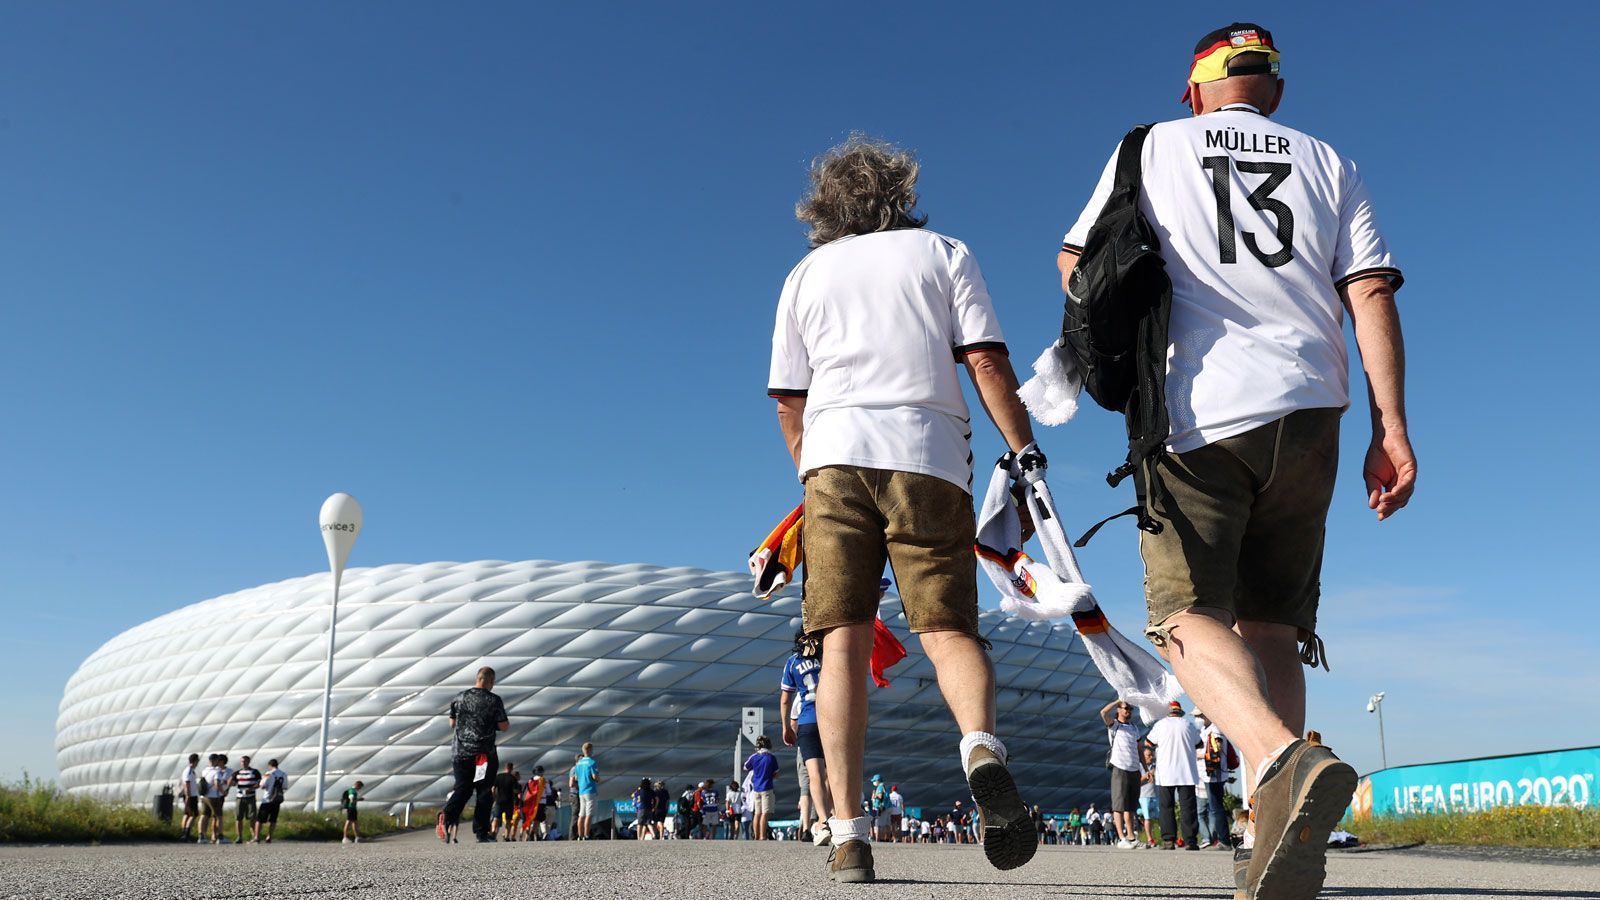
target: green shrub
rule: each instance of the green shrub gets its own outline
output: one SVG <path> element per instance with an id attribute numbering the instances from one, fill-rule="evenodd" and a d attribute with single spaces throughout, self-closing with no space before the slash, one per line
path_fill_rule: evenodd
<path id="1" fill-rule="evenodd" d="M 149 810 L 137 807 L 111 804 L 89 798 L 66 795 L 50 782 L 36 781 L 25 775 L 20 783 L 0 785 L 0 842 L 96 842 L 108 840 L 162 840 L 176 837 L 176 829 L 157 819 Z"/>
<path id="2" fill-rule="evenodd" d="M 20 782 L 0 785 L 0 843 L 95 843 L 113 841 L 176 841 L 180 836 L 181 802 L 176 810 L 173 823 L 162 822 L 147 806 L 114 803 L 63 793 L 54 783 L 34 780 L 25 775 Z M 345 814 L 335 807 L 321 814 L 289 809 L 281 810 L 274 840 L 340 840 Z M 398 818 L 367 809 L 360 818 L 360 833 L 365 839 L 405 830 Z M 415 827 L 431 827 L 438 810 L 422 809 L 412 814 Z M 236 833 L 234 813 L 231 803 L 224 811 L 223 836 L 231 840 Z"/>
<path id="3" fill-rule="evenodd" d="M 1393 817 L 1381 817 L 1356 821 L 1347 820 L 1340 826 L 1358 836 L 1364 843 L 1412 843 L 1576 849 L 1600 849 L 1600 808 L 1516 806 L 1497 808 L 1477 813 L 1443 813 Z"/>

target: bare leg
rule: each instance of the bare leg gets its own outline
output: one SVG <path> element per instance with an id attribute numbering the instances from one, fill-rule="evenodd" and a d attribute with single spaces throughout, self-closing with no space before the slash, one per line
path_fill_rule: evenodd
<path id="1" fill-rule="evenodd" d="M 865 685 L 873 641 L 873 624 L 867 623 L 835 627 L 823 636 L 822 676 L 818 685 L 816 705 L 819 733 L 823 746 L 833 804 L 829 812 L 836 819 L 855 819 L 863 815 L 860 799 L 868 705 Z"/>
<path id="2" fill-rule="evenodd" d="M 1298 736 L 1277 712 L 1268 697 L 1265 671 L 1250 645 L 1225 622 L 1226 612 L 1196 607 L 1176 614 L 1164 622 L 1171 636 L 1160 649 L 1188 695 L 1239 748 L 1248 769 Z"/>
<path id="3" fill-rule="evenodd" d="M 1306 705 L 1305 668 L 1299 656 L 1297 628 L 1281 624 L 1241 621 L 1235 624 L 1235 631 L 1240 634 L 1257 656 L 1265 672 L 1268 695 L 1273 708 L 1295 736 L 1303 736 L 1305 729 L 1305 709 Z"/>
<path id="4" fill-rule="evenodd" d="M 995 728 L 994 671 L 988 655 L 973 636 L 955 631 L 935 631 L 919 634 L 924 651 L 935 667 L 940 689 L 962 735 L 976 730 L 993 734 Z"/>
<path id="5" fill-rule="evenodd" d="M 816 758 L 806 762 L 809 777 L 812 808 L 816 819 L 824 824 L 833 812 L 832 794 L 828 780 L 828 768 L 823 758 Z"/>

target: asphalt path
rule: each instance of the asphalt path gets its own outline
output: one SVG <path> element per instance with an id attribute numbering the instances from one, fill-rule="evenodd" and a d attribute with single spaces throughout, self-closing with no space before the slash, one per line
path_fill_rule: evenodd
<path id="1" fill-rule="evenodd" d="M 302 898 L 333 897 L 353 900 L 537 898 L 584 900 L 591 898 L 726 898 L 792 900 L 815 897 L 944 898 L 1122 897 L 1227 900 L 1232 897 L 1230 853 L 1046 846 L 1022 869 L 999 873 L 988 867 L 979 848 L 967 846 L 876 846 L 876 885 L 836 887 L 825 879 L 823 850 L 790 842 L 617 842 L 441 845 L 431 833 L 413 833 L 352 845 L 288 842 L 265 845 L 142 845 L 0 847 L 0 898 Z M 1600 863 L 1559 864 L 1398 851 L 1331 855 L 1324 898 L 1600 898 Z"/>

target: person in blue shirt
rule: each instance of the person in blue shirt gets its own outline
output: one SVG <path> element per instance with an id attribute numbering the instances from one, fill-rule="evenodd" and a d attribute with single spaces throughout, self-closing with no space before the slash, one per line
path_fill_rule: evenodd
<path id="1" fill-rule="evenodd" d="M 582 753 L 575 764 L 569 779 L 569 786 L 577 797 L 578 809 L 574 829 L 574 837 L 578 840 L 588 840 L 590 835 L 590 826 L 597 796 L 597 786 L 601 779 L 598 773 L 593 744 L 587 741 L 582 747 Z"/>
<path id="2" fill-rule="evenodd" d="M 744 800 L 752 810 L 754 838 L 758 840 L 767 840 L 767 825 L 773 806 L 774 794 L 773 787 L 778 771 L 778 763 L 771 751 L 771 741 L 766 735 L 760 735 L 756 742 L 756 752 L 745 761 L 744 768 L 750 775 L 750 789 Z"/>
<path id="3" fill-rule="evenodd" d="M 815 705 L 817 684 L 821 674 L 822 648 L 819 638 L 796 632 L 794 652 L 785 665 L 780 685 L 780 708 L 783 727 L 783 739 L 786 746 L 797 746 L 807 780 L 817 823 L 812 829 L 813 842 L 818 846 L 827 846 L 831 837 L 827 822 L 833 810 L 833 801 L 827 781 L 827 770 L 817 723 Z"/>

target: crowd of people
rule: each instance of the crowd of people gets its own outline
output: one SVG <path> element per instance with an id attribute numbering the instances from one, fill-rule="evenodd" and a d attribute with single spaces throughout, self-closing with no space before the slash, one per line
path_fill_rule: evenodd
<path id="1" fill-rule="evenodd" d="M 251 843 L 272 843 L 289 779 L 275 759 L 269 760 L 265 771 L 252 767 L 250 756 L 241 756 L 238 767 L 231 767 L 227 754 L 211 753 L 206 767 L 199 768 L 200 754 L 191 752 L 179 773 L 177 799 L 182 809 L 180 828 L 181 839 L 203 844 L 246 843 L 245 834 L 248 828 Z M 356 827 L 356 809 L 361 783 L 357 781 L 354 788 L 346 792 L 347 814 L 344 836 L 345 843 L 360 839 Z M 231 842 L 225 835 L 224 814 L 230 792 L 233 798 L 235 827 Z"/>

